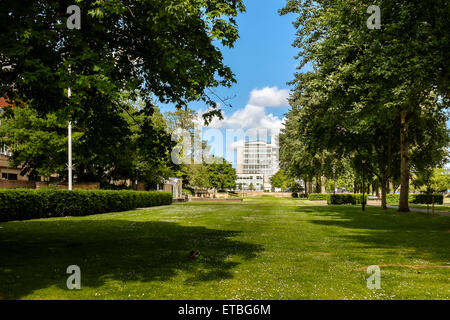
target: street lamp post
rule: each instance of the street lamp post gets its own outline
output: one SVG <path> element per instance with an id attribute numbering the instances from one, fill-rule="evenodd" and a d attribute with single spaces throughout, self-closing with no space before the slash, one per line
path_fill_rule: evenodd
<path id="1" fill-rule="evenodd" d="M 365 211 L 365 160 L 362 160 L 362 175 L 363 183 L 362 190 L 363 188 L 362 195 L 362 211 Z"/>
<path id="2" fill-rule="evenodd" d="M 68 190 L 72 190 L 72 128 L 71 121 L 69 121 L 68 126 Z M 72 97 L 71 96 L 71 90 L 72 89 L 68 88 L 68 98 Z"/>

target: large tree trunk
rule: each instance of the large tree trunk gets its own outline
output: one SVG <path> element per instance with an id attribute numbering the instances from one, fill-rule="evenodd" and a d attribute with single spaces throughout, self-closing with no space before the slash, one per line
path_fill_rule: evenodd
<path id="1" fill-rule="evenodd" d="M 381 206 L 382 210 L 386 210 L 387 208 L 387 198 L 386 200 L 388 185 L 388 181 L 381 181 Z"/>
<path id="2" fill-rule="evenodd" d="M 316 176 L 315 179 L 315 193 L 321 193 L 321 187 L 320 180 L 320 176 Z"/>
<path id="3" fill-rule="evenodd" d="M 401 112 L 400 139 L 400 154 L 401 152 L 400 175 L 401 182 L 399 208 L 398 211 L 405 212 L 409 212 L 408 198 L 409 190 L 409 172 L 408 141 L 408 131 L 407 114 L 406 109 L 404 106 Z"/>

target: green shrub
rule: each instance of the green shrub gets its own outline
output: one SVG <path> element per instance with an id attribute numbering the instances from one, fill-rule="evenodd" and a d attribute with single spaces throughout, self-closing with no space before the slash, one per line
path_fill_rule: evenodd
<path id="1" fill-rule="evenodd" d="M 299 196 L 297 192 L 293 192 L 292 195 L 293 198 L 298 198 Z"/>
<path id="2" fill-rule="evenodd" d="M 386 194 L 386 202 L 390 204 L 398 204 L 399 200 L 399 194 Z"/>
<path id="3" fill-rule="evenodd" d="M 434 204 L 438 204 L 442 205 L 444 200 L 444 198 L 443 194 L 416 194 L 414 195 L 414 199 L 408 201 L 414 204 L 432 204 L 434 201 Z"/>
<path id="4" fill-rule="evenodd" d="M 316 193 L 312 193 L 308 195 L 308 200 L 313 200 L 311 201 L 318 200 L 327 200 L 327 194 Z"/>
<path id="5" fill-rule="evenodd" d="M 5 189 L 0 191 L 0 221 L 23 220 L 41 218 L 69 216 L 83 216 L 103 213 L 125 211 L 139 208 L 163 205 L 167 205 L 172 203 L 172 194 L 163 192 L 112 191 L 108 190 L 96 190 L 92 191 L 76 190 L 72 191 L 62 190 L 43 190 L 17 189 L 11 190 Z"/>
<path id="6" fill-rule="evenodd" d="M 353 204 L 353 205 L 362 203 L 363 198 L 362 194 L 328 194 L 327 201 L 328 204 L 342 205 L 345 204 Z M 366 194 L 365 196 L 365 203 L 367 203 L 367 199 L 368 197 Z"/>
<path id="7" fill-rule="evenodd" d="M 418 204 L 432 204 L 433 199 L 435 204 L 443 204 L 443 200 L 444 198 L 442 194 L 441 194 L 435 193 L 437 194 L 409 194 L 408 197 L 408 201 L 409 203 Z M 398 194 L 388 194 L 386 195 L 387 203 L 392 204 L 397 204 L 399 203 L 400 195 Z"/>

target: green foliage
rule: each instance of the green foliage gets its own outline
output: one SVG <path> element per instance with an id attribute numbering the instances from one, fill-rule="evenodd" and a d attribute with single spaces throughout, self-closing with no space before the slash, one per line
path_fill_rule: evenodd
<path id="1" fill-rule="evenodd" d="M 172 194 L 161 192 L 112 191 L 101 190 L 89 191 L 73 190 L 75 191 L 59 190 L 22 190 L 18 189 L 12 190 L 4 189 L 0 191 L 0 221 L 22 220 L 55 217 L 70 216 L 82 216 L 112 212 L 116 212 L 161 205 L 168 205 L 172 203 Z"/>
<path id="2" fill-rule="evenodd" d="M 228 163 L 225 159 L 219 158 L 210 158 L 214 160 L 213 163 L 208 163 L 185 165 L 184 183 L 192 188 L 196 188 L 207 189 L 212 188 L 219 190 L 235 189 L 237 176 L 235 170 L 230 163 Z"/>
<path id="3" fill-rule="evenodd" d="M 278 172 L 271 177 L 271 183 L 273 187 L 280 188 L 284 191 L 291 187 L 295 182 L 293 179 L 288 176 L 285 170 L 281 169 Z"/>
<path id="4" fill-rule="evenodd" d="M 303 186 L 298 183 L 295 182 L 293 183 L 289 186 L 289 190 L 292 192 L 299 193 L 303 192 L 305 190 Z"/>
<path id="5" fill-rule="evenodd" d="M 164 119 L 156 107 L 149 113 L 140 113 L 140 106 L 129 100 L 123 102 L 123 110 L 120 114 L 110 113 L 94 114 L 90 115 L 82 122 L 73 123 L 72 138 L 73 160 L 75 165 L 74 176 L 76 181 L 100 182 L 104 186 L 108 186 L 112 180 L 139 180 L 151 185 L 159 183 L 161 177 L 167 178 L 170 174 L 171 170 L 175 169 L 170 157 L 171 150 L 175 143 L 171 139 Z M 13 154 L 11 161 L 12 166 L 22 165 L 22 174 L 29 174 L 49 177 L 53 174 L 58 174 L 63 181 L 67 176 L 67 121 L 59 117 L 57 113 L 48 113 L 45 117 L 40 117 L 37 111 L 27 106 L 16 106 L 14 110 L 1 116 L 0 136 L 1 142 L 9 146 Z"/>
<path id="6" fill-rule="evenodd" d="M 202 189 L 207 189 L 211 187 L 211 182 L 209 178 L 209 172 L 206 164 L 195 164 L 193 165 L 188 165 L 187 168 L 187 172 L 186 179 L 188 183 L 190 186 Z"/>
<path id="7" fill-rule="evenodd" d="M 443 195 L 438 193 L 433 193 L 435 194 L 410 194 L 408 195 L 408 199 L 409 203 L 418 204 L 432 204 L 434 201 L 434 204 L 443 204 L 444 200 L 444 196 Z M 396 206 L 399 202 L 400 195 L 398 194 L 388 194 L 387 197 L 387 203 L 392 204 L 396 204 Z"/>
<path id="8" fill-rule="evenodd" d="M 308 200 L 327 200 L 328 196 L 327 194 L 310 193 L 308 196 Z"/>
<path id="9" fill-rule="evenodd" d="M 399 202 L 400 197 L 399 194 L 387 194 L 386 197 L 386 202 L 389 204 L 398 204 Z"/>
<path id="10" fill-rule="evenodd" d="M 293 45 L 299 48 L 300 69 L 309 64 L 313 66 L 312 71 L 295 75 L 295 88 L 291 101 L 293 109 L 286 122 L 286 130 L 290 131 L 286 151 L 286 157 L 292 168 L 300 168 L 304 174 L 317 171 L 318 166 L 311 161 L 311 156 L 327 150 L 338 159 L 350 158 L 357 175 L 361 174 L 361 161 L 366 160 L 366 173 L 375 176 L 382 188 L 384 196 L 389 180 L 402 182 L 402 193 L 407 195 L 410 168 L 417 170 L 438 165 L 444 158 L 448 141 L 448 134 L 445 127 L 447 116 L 445 112 L 450 96 L 449 74 L 450 69 L 448 43 L 450 36 L 449 30 L 446 26 L 450 10 L 450 2 L 443 0 L 430 2 L 402 0 L 398 1 L 383 1 L 381 6 L 382 30 L 369 30 L 365 23 L 368 17 L 366 13 L 367 1 L 334 1 L 288 0 L 281 14 L 294 13 L 298 15 L 294 24 L 297 29 L 297 38 Z M 279 155 L 284 160 L 283 149 Z M 306 156 L 302 160 L 302 151 Z M 295 148 L 296 144 L 302 148 Z"/>
<path id="11" fill-rule="evenodd" d="M 96 113 L 119 100 L 122 91 L 132 92 L 138 89 L 147 101 L 153 96 L 162 102 L 170 102 L 180 107 L 186 106 L 189 101 L 204 100 L 213 110 L 210 114 L 218 114 L 215 103 L 209 96 L 211 88 L 230 85 L 236 81 L 231 69 L 223 63 L 223 56 L 218 46 L 232 47 L 238 36 L 236 16 L 245 10 L 242 0 L 145 0 L 127 1 L 119 0 L 101 1 L 79 0 L 75 2 L 81 9 L 82 30 L 69 30 L 66 26 L 66 8 L 74 2 L 55 0 L 46 1 L 36 5 L 35 1 L 4 0 L 0 2 L 0 43 L 7 44 L 0 47 L 1 65 L 11 67 L 0 71 L 0 96 L 7 96 L 16 102 L 32 103 L 34 108 L 43 114 L 59 110 L 76 120 L 82 120 L 87 114 Z M 73 97 L 69 100 L 64 88 L 72 87 Z"/>
<path id="12" fill-rule="evenodd" d="M 5 127 L 7 144 L 15 147 L 14 164 L 23 163 L 26 170 L 45 176 L 56 173 L 65 178 L 66 163 L 65 140 L 67 121 L 72 120 L 74 132 L 74 155 L 75 173 L 77 181 L 97 181 L 104 183 L 122 179 L 141 180 L 153 187 L 163 177 L 167 178 L 174 169 L 169 155 L 173 145 L 167 130 L 161 124 L 162 117 L 157 112 L 154 101 L 176 104 L 177 108 L 186 107 L 189 102 L 201 100 L 212 108 L 204 116 L 207 121 L 214 115 L 221 115 L 210 95 L 214 93 L 211 88 L 232 85 L 235 81 L 232 70 L 223 63 L 222 47 L 231 47 L 238 38 L 236 16 L 245 10 L 241 0 L 145 0 L 75 1 L 81 10 L 82 30 L 69 30 L 66 26 L 68 1 L 51 0 L 42 2 L 5 0 L 0 2 L 0 43 L 5 45 L 0 46 L 0 97 L 7 97 L 17 109 L 26 106 L 36 111 L 30 121 L 16 121 L 14 131 Z M 139 99 L 142 103 L 137 109 L 129 104 Z M 72 95 L 69 100 L 67 88 L 71 88 Z"/>
<path id="13" fill-rule="evenodd" d="M 334 205 L 353 204 L 351 205 L 361 204 L 363 200 L 363 198 L 362 194 L 328 194 L 327 197 L 327 203 L 330 205 Z M 367 202 L 367 200 L 368 196 L 366 194 L 365 196 L 365 202 Z"/>
<path id="14" fill-rule="evenodd" d="M 413 182 L 416 188 L 419 188 L 419 190 L 429 193 L 433 191 L 438 191 L 442 192 L 450 189 L 450 170 L 443 168 L 436 168 L 434 169 L 429 169 L 420 171 L 414 178 Z"/>
<path id="15" fill-rule="evenodd" d="M 409 202 L 415 204 L 438 204 L 442 205 L 444 201 L 444 197 L 443 194 L 415 194 L 410 198 Z"/>
<path id="16" fill-rule="evenodd" d="M 220 159 L 218 158 L 216 163 L 207 164 L 208 178 L 212 187 L 218 190 L 235 189 L 236 185 L 236 181 L 237 177 L 236 172 L 231 163 L 228 162 L 224 159 Z"/>
<path id="17" fill-rule="evenodd" d="M 47 177 L 55 173 L 63 175 L 66 170 L 67 156 L 67 123 L 58 119 L 57 115 L 53 113 L 41 118 L 36 111 L 27 107 L 16 107 L 12 116 L 5 114 L 1 116 L 0 135 L 2 143 L 9 146 L 13 154 L 9 165 L 14 166 L 22 165 L 23 169 L 22 173 Z M 77 150 L 83 134 L 74 130 L 72 138 L 73 147 Z M 79 158 L 75 157 L 74 162 L 78 163 Z"/>

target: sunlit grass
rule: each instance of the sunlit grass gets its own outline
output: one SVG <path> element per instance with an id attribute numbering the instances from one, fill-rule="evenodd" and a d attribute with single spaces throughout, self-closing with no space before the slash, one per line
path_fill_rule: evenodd
<path id="1" fill-rule="evenodd" d="M 190 203 L 119 213 L 80 217 L 0 223 L 0 298 L 5 299 L 450 299 L 450 218 L 419 213 L 398 213 L 394 210 L 383 211 L 375 207 L 368 207 L 363 214 L 359 206 L 328 206 L 302 199 L 281 199 L 265 197 L 245 199 L 242 203 Z M 81 269 L 82 290 L 71 291 L 66 288 L 66 267 L 77 264 Z M 381 268 L 381 290 L 369 290 L 366 285 L 367 275 L 363 267 L 378 264 Z M 199 258 L 191 260 L 188 256 L 191 249 L 200 251 Z"/>

